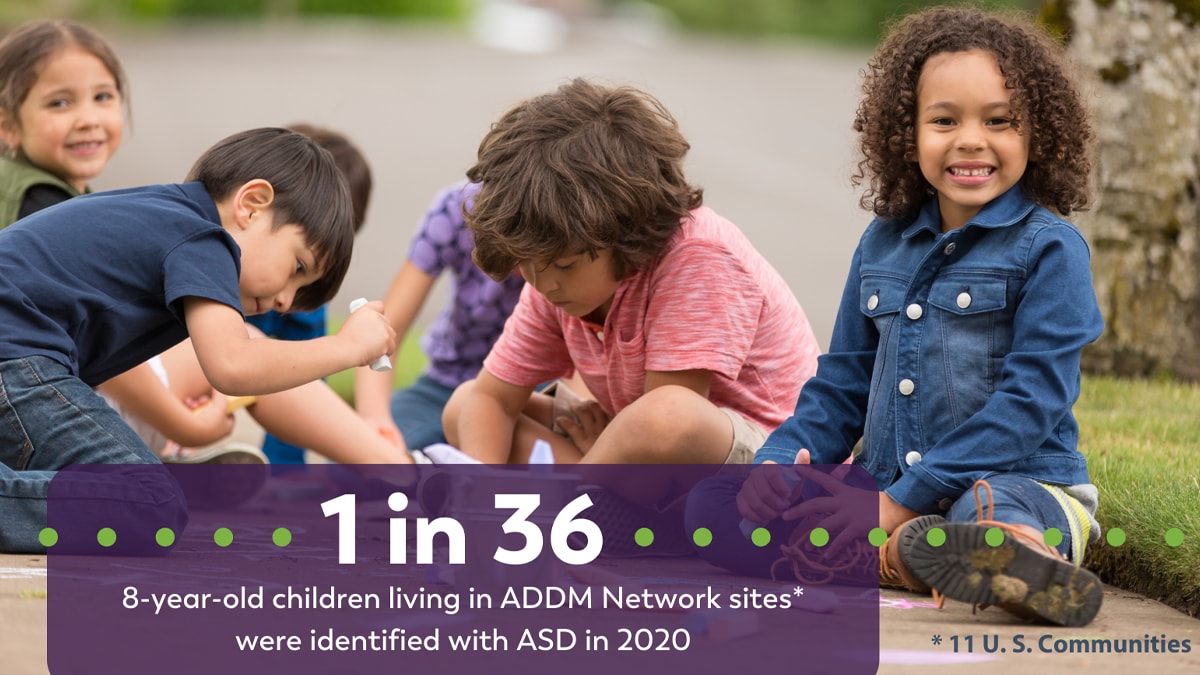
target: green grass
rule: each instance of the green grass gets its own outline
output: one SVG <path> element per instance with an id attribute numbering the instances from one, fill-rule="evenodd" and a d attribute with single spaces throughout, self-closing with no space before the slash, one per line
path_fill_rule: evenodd
<path id="1" fill-rule="evenodd" d="M 426 366 L 428 361 L 419 344 L 419 334 L 409 331 L 393 359 L 394 388 L 406 387 L 414 382 Z M 354 370 L 347 370 L 335 374 L 325 379 L 331 388 L 353 406 L 354 400 Z M 345 317 L 329 320 L 329 333 L 335 332 Z"/>
<path id="2" fill-rule="evenodd" d="M 1081 398 L 1075 409 L 1081 428 L 1081 448 L 1088 458 L 1092 479 L 1101 492 L 1098 517 L 1103 529 L 1122 528 L 1128 537 L 1122 546 L 1112 546 L 1105 542 L 1090 547 L 1086 562 L 1105 582 L 1155 598 L 1192 616 L 1200 616 L 1200 459 L 1197 441 L 1200 437 L 1200 386 L 1170 382 L 1133 381 L 1091 376 L 1084 378 Z M 1177 527 L 1184 535 L 1183 543 L 1175 548 L 1165 543 L 1164 532 Z"/>

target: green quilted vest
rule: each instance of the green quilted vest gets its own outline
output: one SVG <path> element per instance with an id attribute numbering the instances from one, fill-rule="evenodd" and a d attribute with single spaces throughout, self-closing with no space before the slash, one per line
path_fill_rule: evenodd
<path id="1" fill-rule="evenodd" d="M 23 158 L 0 157 L 0 230 L 16 220 L 26 192 L 34 186 L 45 184 L 61 188 L 72 196 L 78 196 L 80 192 L 67 183 L 47 172 L 28 164 Z"/>

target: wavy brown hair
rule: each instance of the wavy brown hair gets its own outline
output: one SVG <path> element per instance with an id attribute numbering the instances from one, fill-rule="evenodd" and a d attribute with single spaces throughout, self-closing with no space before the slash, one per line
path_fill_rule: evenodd
<path id="1" fill-rule="evenodd" d="M 690 147 L 671 114 L 654 97 L 633 87 L 607 87 L 577 78 L 551 92 L 525 100 L 506 112 L 480 142 L 477 161 L 466 173 L 470 180 L 482 184 L 465 219 L 475 238 L 474 260 L 481 270 L 500 281 L 523 261 L 550 261 L 568 255 L 587 253 L 594 259 L 599 250 L 611 249 L 616 279 L 627 278 L 656 258 L 690 210 L 702 205 L 702 190 L 687 183 L 683 173 L 683 160 Z"/>
<path id="2" fill-rule="evenodd" d="M 1027 195 L 1039 204 L 1054 209 L 1064 216 L 1087 206 L 1094 134 L 1086 108 L 1071 76 L 1071 66 L 1061 45 L 1039 26 L 1017 15 L 989 13 L 974 9 L 938 7 L 909 16 L 896 23 L 877 50 L 863 74 L 863 98 L 857 110 L 853 127 L 858 134 L 861 159 L 851 182 L 858 187 L 866 178 L 870 181 L 859 204 L 884 218 L 911 217 L 935 192 L 920 171 L 916 158 L 917 87 L 923 66 L 929 58 L 939 53 L 983 50 L 995 56 L 1010 94 L 1015 127 L 1030 140 L 1029 162 L 1021 183 Z"/>

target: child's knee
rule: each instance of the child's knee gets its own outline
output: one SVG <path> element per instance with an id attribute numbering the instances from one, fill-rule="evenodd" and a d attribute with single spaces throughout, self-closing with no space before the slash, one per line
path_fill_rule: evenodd
<path id="1" fill-rule="evenodd" d="M 708 443 L 718 437 L 724 445 L 728 446 L 727 420 L 712 403 L 695 392 L 684 387 L 668 385 L 651 390 L 618 414 L 622 419 L 621 426 L 634 438 L 653 439 L 653 447 L 662 455 L 664 460 L 679 460 L 678 450 L 694 451 L 699 443 Z"/>

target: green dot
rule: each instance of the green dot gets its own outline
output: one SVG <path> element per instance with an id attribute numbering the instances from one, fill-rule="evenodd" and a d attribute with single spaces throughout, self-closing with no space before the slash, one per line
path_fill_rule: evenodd
<path id="1" fill-rule="evenodd" d="M 648 528 L 643 527 L 636 530 L 634 536 L 635 542 L 640 546 L 644 548 L 649 546 L 653 543 L 654 539 L 653 531 Z"/>
<path id="2" fill-rule="evenodd" d="M 809 539 L 812 544 L 817 547 L 823 547 L 829 543 L 830 535 L 824 528 L 818 527 L 810 531 Z"/>
<path id="3" fill-rule="evenodd" d="M 110 547 L 116 543 L 116 534 L 114 530 L 106 527 L 99 530 L 97 534 L 97 542 L 103 547 Z"/>
<path id="4" fill-rule="evenodd" d="M 933 527 L 926 531 L 926 539 L 930 546 L 937 548 L 943 545 L 946 540 L 946 533 L 941 527 Z"/>
<path id="5" fill-rule="evenodd" d="M 1184 537 L 1183 532 L 1178 528 L 1170 528 L 1165 533 L 1164 538 L 1168 546 L 1177 547 L 1183 543 Z"/>
<path id="6" fill-rule="evenodd" d="M 752 543 L 760 548 L 766 546 L 770 543 L 771 537 L 770 532 L 765 528 L 759 527 L 752 532 L 751 539 Z"/>
<path id="7" fill-rule="evenodd" d="M 272 535 L 272 541 L 279 547 L 286 547 L 292 542 L 292 533 L 286 528 L 277 528 Z"/>
<path id="8" fill-rule="evenodd" d="M 155 540 L 162 547 L 168 547 L 174 544 L 176 537 L 174 532 L 169 528 L 160 528 L 156 533 Z"/>
<path id="9" fill-rule="evenodd" d="M 1053 527 L 1046 530 L 1044 534 L 1044 541 L 1048 546 L 1055 547 L 1059 546 L 1063 540 L 1063 533 L 1058 529 Z"/>
<path id="10" fill-rule="evenodd" d="M 43 546 L 48 548 L 54 546 L 58 541 L 58 533 L 52 528 L 46 528 L 42 529 L 39 533 L 38 538 L 39 542 Z"/>
<path id="11" fill-rule="evenodd" d="M 701 547 L 707 547 L 712 543 L 713 537 L 711 531 L 707 528 L 698 528 L 693 535 L 693 541 L 696 546 Z"/>
<path id="12" fill-rule="evenodd" d="M 985 540 L 988 545 L 992 547 L 998 547 L 1004 542 L 1005 536 L 1003 530 L 997 527 L 992 527 L 987 530 L 985 534 Z"/>
<path id="13" fill-rule="evenodd" d="M 233 541 L 234 537 L 232 531 L 227 528 L 223 527 L 216 530 L 213 535 L 214 542 L 220 547 L 228 547 Z"/>
<path id="14" fill-rule="evenodd" d="M 882 528 L 877 527 L 871 530 L 868 535 L 868 542 L 874 546 L 881 547 L 887 540 L 887 532 Z"/>
<path id="15" fill-rule="evenodd" d="M 1108 544 L 1114 547 L 1120 547 L 1126 542 L 1126 535 L 1122 528 L 1111 528 L 1106 532 L 1106 537 Z"/>

